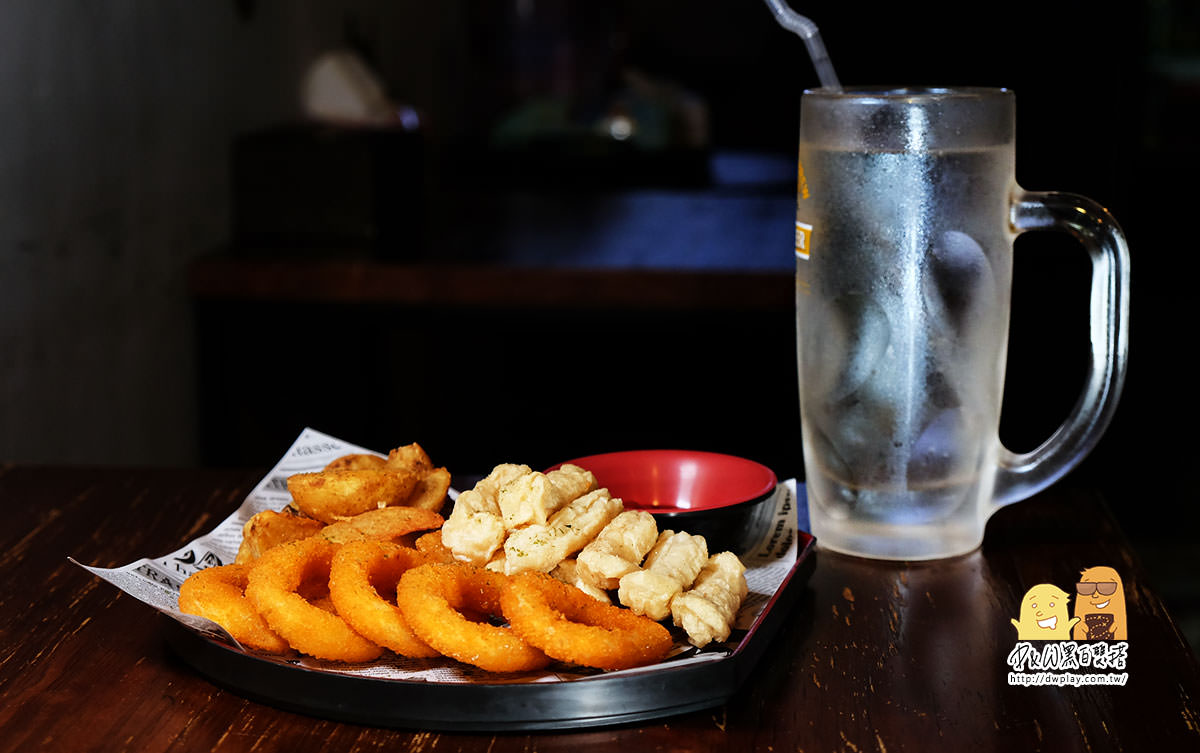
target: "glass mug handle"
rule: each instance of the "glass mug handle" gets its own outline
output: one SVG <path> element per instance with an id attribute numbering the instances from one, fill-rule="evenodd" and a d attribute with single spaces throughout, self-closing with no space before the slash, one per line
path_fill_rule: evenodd
<path id="1" fill-rule="evenodd" d="M 1065 230 L 1081 242 L 1090 255 L 1092 266 L 1089 318 L 1092 356 L 1082 394 L 1061 426 L 1041 445 L 1028 453 L 1014 453 L 1001 446 L 993 499 L 995 508 L 1027 498 L 1055 482 L 1069 471 L 1093 449 L 1112 417 L 1123 385 L 1127 363 L 1129 303 L 1129 254 L 1124 235 L 1108 211 L 1088 198 L 1064 192 L 1031 192 L 1018 189 L 1013 197 L 1010 213 L 1011 224 L 1017 233 L 1033 230 Z"/>

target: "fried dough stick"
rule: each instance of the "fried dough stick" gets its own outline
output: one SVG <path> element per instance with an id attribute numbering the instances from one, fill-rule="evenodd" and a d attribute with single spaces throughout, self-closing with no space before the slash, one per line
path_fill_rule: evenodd
<path id="1" fill-rule="evenodd" d="M 545 525 L 532 524 L 511 532 L 503 544 L 505 555 L 505 573 L 510 575 L 529 570 L 549 572 L 565 559 L 579 551 L 623 510 L 622 499 L 612 497 L 605 487 L 579 497 L 550 517 Z"/>
<path id="2" fill-rule="evenodd" d="M 566 558 L 550 571 L 550 575 L 556 579 L 573 586 L 595 599 L 605 603 L 612 603 L 611 598 L 607 592 L 592 585 L 581 578 L 578 571 L 578 564 L 576 558 Z"/>
<path id="3" fill-rule="evenodd" d="M 628 510 L 621 513 L 608 524 L 577 556 L 577 574 L 580 579 L 597 589 L 612 590 L 617 588 L 621 577 L 639 569 L 643 559 L 654 545 L 658 537 L 657 523 L 648 511 Z"/>
<path id="4" fill-rule="evenodd" d="M 619 581 L 618 600 L 638 614 L 643 614 L 655 620 L 662 620 L 670 613 L 670 601 L 685 588 L 690 586 L 708 559 L 707 543 L 703 536 L 665 530 L 660 534 L 656 543 L 647 556 L 642 569 L 622 576 Z"/>
<path id="5" fill-rule="evenodd" d="M 451 513 L 442 528 L 442 542 L 454 555 L 456 559 L 483 566 L 503 543 L 506 533 L 497 499 L 500 489 L 532 471 L 527 465 L 500 464 L 486 477 L 478 482 L 473 489 L 463 491 L 458 497 Z"/>
<path id="6" fill-rule="evenodd" d="M 710 557 L 696 579 L 691 589 L 675 597 L 671 602 L 670 607 L 673 623 L 687 633 L 689 642 L 698 647 L 702 647 L 713 641 L 723 641 L 729 637 L 733 621 L 748 591 L 748 587 L 744 576 L 745 566 L 732 552 L 722 552 Z"/>
<path id="7" fill-rule="evenodd" d="M 548 473 L 532 472 L 513 480 L 499 489 L 497 500 L 505 528 L 510 531 L 531 524 L 545 525 L 549 517 L 573 500 L 598 488 L 595 476 L 589 471 L 571 464 L 565 464 L 560 468 Z"/>

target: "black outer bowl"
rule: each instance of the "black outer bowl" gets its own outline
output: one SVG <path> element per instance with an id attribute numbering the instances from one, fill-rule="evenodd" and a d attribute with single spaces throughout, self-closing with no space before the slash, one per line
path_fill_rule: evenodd
<path id="1" fill-rule="evenodd" d="M 628 505 L 628 509 L 645 509 L 653 514 L 660 530 L 680 531 L 705 537 L 710 554 L 725 551 L 741 554 L 749 551 L 762 540 L 774 517 L 773 491 L 748 501 L 719 508 L 692 510 L 660 510 L 653 508 L 640 508 L 634 505 Z"/>

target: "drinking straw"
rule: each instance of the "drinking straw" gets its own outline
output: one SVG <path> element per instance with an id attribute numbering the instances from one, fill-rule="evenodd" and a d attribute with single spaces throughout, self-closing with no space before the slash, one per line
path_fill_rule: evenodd
<path id="1" fill-rule="evenodd" d="M 826 50 L 817 27 L 810 19 L 796 13 L 781 0 L 765 0 L 780 25 L 800 36 L 804 42 L 817 73 L 822 88 L 840 90 L 841 86 L 835 73 L 832 63 Z"/>

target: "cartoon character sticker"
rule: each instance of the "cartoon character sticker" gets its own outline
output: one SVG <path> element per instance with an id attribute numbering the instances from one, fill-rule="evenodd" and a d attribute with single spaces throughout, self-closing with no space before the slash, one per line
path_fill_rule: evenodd
<path id="1" fill-rule="evenodd" d="M 1030 587 L 1020 602 L 1019 619 L 1010 620 L 1017 632 L 1017 640 L 1008 658 L 1008 685 L 1043 686 L 1125 685 L 1128 679 L 1127 665 L 1128 647 L 1124 593 L 1121 578 L 1112 567 L 1095 566 L 1083 570 L 1071 593 L 1049 583 L 1041 583 Z M 1074 616 L 1069 616 L 1068 601 L 1075 596 Z"/>
<path id="2" fill-rule="evenodd" d="M 1084 569 L 1075 588 L 1077 596 L 1073 612 L 1077 620 L 1073 630 L 1073 639 L 1078 640 L 1113 640 L 1124 641 L 1128 639 L 1125 602 L 1121 578 L 1114 568 L 1101 566 Z"/>
<path id="3" fill-rule="evenodd" d="M 1069 594 L 1053 584 L 1043 583 L 1031 587 L 1026 593 L 1020 604 L 1020 620 L 1010 620 L 1018 632 L 1018 640 L 1062 640 L 1071 639 L 1071 628 L 1080 621 L 1080 617 L 1069 618 L 1068 604 Z"/>

